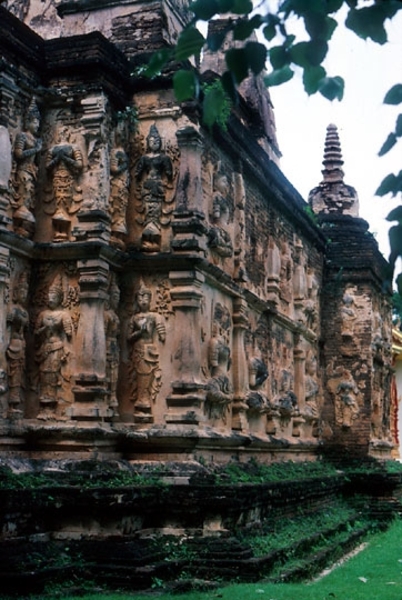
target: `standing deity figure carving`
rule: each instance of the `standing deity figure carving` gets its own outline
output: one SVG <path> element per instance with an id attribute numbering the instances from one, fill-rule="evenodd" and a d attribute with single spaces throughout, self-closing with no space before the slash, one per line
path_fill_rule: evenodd
<path id="1" fill-rule="evenodd" d="M 9 406 L 11 411 L 20 410 L 23 398 L 23 391 L 25 387 L 26 342 L 25 338 L 29 323 L 29 316 L 26 308 L 28 297 L 28 282 L 26 274 L 24 272 L 17 280 L 13 292 L 13 303 L 10 310 L 7 315 L 8 343 L 6 354 L 7 358 L 7 367 L 9 394 Z"/>
<path id="2" fill-rule="evenodd" d="M 110 172 L 111 176 L 110 185 L 110 209 L 112 222 L 111 223 L 111 241 L 112 245 L 125 249 L 124 238 L 127 234 L 126 219 L 126 211 L 128 203 L 129 189 L 129 158 L 124 148 L 125 135 L 124 134 L 123 125 L 119 124 L 115 132 L 115 144 L 111 151 L 110 160 Z"/>
<path id="3" fill-rule="evenodd" d="M 280 295 L 282 299 L 286 304 L 290 304 L 292 297 L 292 278 L 293 264 L 291 250 L 289 244 L 286 240 L 283 240 L 281 244 L 281 258 L 280 279 L 279 283 L 280 291 Z"/>
<path id="4" fill-rule="evenodd" d="M 318 431 L 319 407 L 318 403 L 319 389 L 317 378 L 317 360 L 315 356 L 311 356 L 306 360 L 305 371 L 305 404 L 303 414 L 304 419 L 313 426 L 313 436 L 318 436 Z"/>
<path id="5" fill-rule="evenodd" d="M 349 429 L 352 425 L 354 420 L 356 420 L 360 411 L 358 402 L 359 390 L 354 380 L 353 380 L 351 376 L 349 378 L 341 381 L 336 389 L 335 412 L 335 417 L 337 425 L 341 426 L 346 429 Z"/>
<path id="6" fill-rule="evenodd" d="M 48 308 L 44 309 L 39 315 L 36 323 L 35 332 L 37 343 L 36 359 L 39 370 L 39 398 L 41 411 L 37 418 L 49 418 L 53 416 L 60 401 L 65 400 L 62 396 L 63 382 L 69 380 L 69 366 L 70 352 L 69 343 L 72 337 L 73 325 L 68 311 L 62 308 L 63 292 L 61 286 L 55 286 L 50 287 L 48 294 Z"/>
<path id="7" fill-rule="evenodd" d="M 271 409 L 271 405 L 262 389 L 263 386 L 268 377 L 268 370 L 267 366 L 263 360 L 257 356 L 252 356 L 248 362 L 249 386 L 251 390 L 247 393 L 246 400 L 246 404 L 248 405 L 250 413 L 259 414 L 268 413 Z"/>
<path id="8" fill-rule="evenodd" d="M 160 251 L 162 240 L 161 226 L 166 225 L 170 222 L 170 214 L 173 210 L 167 207 L 168 202 L 166 195 L 167 185 L 171 183 L 173 178 L 173 165 L 171 159 L 162 152 L 162 141 L 156 126 L 152 124 L 147 137 L 147 145 L 146 154 L 139 159 L 135 168 L 135 178 L 140 188 L 141 201 L 137 207 L 139 214 L 136 220 L 143 228 L 141 240 L 141 249 L 147 251 Z"/>
<path id="9" fill-rule="evenodd" d="M 44 199 L 45 203 L 44 208 L 45 213 L 52 215 L 52 221 L 54 229 L 54 234 L 53 241 L 58 242 L 65 241 L 69 239 L 70 228 L 71 224 L 71 215 L 75 214 L 79 209 L 82 201 L 82 191 L 78 184 L 78 178 L 83 169 L 83 159 L 81 150 L 76 145 L 71 143 L 67 139 L 69 129 L 62 127 L 59 132 L 57 143 L 48 151 L 46 159 L 46 168 L 52 179 L 52 195 L 49 200 Z"/>
<path id="10" fill-rule="evenodd" d="M 15 209 L 13 215 L 14 228 L 16 232 L 25 237 L 32 237 L 35 226 L 35 219 L 33 212 L 35 207 L 37 174 L 38 170 L 37 161 L 39 153 L 42 147 L 42 141 L 39 136 L 40 118 L 40 114 L 34 99 L 32 100 L 27 113 L 25 121 L 25 131 L 17 134 L 14 145 L 14 157 L 16 164 L 15 179 L 14 183 L 15 193 L 13 205 Z"/>
<path id="11" fill-rule="evenodd" d="M 222 173 L 217 173 L 214 180 L 214 190 L 212 212 L 212 219 L 213 225 L 208 232 L 208 247 L 222 258 L 231 257 L 233 254 L 233 247 L 230 235 L 227 230 L 230 216 L 230 206 L 228 198 L 229 192 L 229 183 L 226 175 Z"/>
<path id="12" fill-rule="evenodd" d="M 133 393 L 134 411 L 142 413 L 151 413 L 152 405 L 155 401 L 162 384 L 162 374 L 159 359 L 158 341 L 164 344 L 166 337 L 166 328 L 158 313 L 150 311 L 152 292 L 142 282 L 136 296 L 138 311 L 131 319 L 129 329 L 129 341 L 132 345 L 132 361 Z"/>
<path id="13" fill-rule="evenodd" d="M 312 269 L 308 270 L 307 278 L 308 296 L 305 305 L 304 312 L 306 320 L 306 325 L 309 329 L 313 330 L 317 327 L 318 323 L 319 308 L 318 303 L 319 283 Z"/>
<path id="14" fill-rule="evenodd" d="M 206 390 L 206 411 L 210 419 L 216 419 L 221 420 L 225 425 L 229 408 L 233 400 L 233 389 L 228 376 L 231 360 L 231 352 L 225 335 L 228 331 L 230 315 L 226 313 L 224 308 L 217 304 L 215 313 L 222 312 L 221 319 L 214 319 L 212 334 L 208 349 L 208 363 L 211 376 L 207 383 Z"/>
<path id="15" fill-rule="evenodd" d="M 354 309 L 355 305 L 355 301 L 354 297 L 351 293 L 345 292 L 342 299 L 341 314 L 341 334 L 343 339 L 347 341 L 352 339 L 354 335 L 354 328 L 355 322 L 357 317 Z"/>
<path id="16" fill-rule="evenodd" d="M 110 408 L 114 409 L 118 407 L 117 394 L 116 396 L 117 389 L 119 362 L 120 350 L 119 346 L 120 320 L 117 313 L 120 299 L 120 291 L 116 283 L 112 283 L 110 287 L 110 293 L 105 308 L 104 316 L 105 324 L 106 346 L 106 376 L 109 381 L 110 396 L 109 403 Z"/>

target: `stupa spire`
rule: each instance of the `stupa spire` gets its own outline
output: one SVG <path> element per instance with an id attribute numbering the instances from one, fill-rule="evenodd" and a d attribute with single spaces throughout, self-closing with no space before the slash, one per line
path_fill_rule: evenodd
<path id="1" fill-rule="evenodd" d="M 343 181 L 344 173 L 342 169 L 343 161 L 340 141 L 336 125 L 332 124 L 328 125 L 324 148 L 324 157 L 323 162 L 324 168 L 322 171 L 324 177 L 323 181 Z"/>
<path id="2" fill-rule="evenodd" d="M 323 179 L 319 185 L 310 192 L 308 201 L 313 211 L 317 214 L 332 214 L 347 215 L 359 217 L 359 202 L 356 190 L 351 186 L 344 183 L 344 172 L 342 168 L 344 162 L 342 156 L 341 145 L 336 125 L 330 124 L 327 129 L 324 147 L 323 170 L 322 169 Z"/>

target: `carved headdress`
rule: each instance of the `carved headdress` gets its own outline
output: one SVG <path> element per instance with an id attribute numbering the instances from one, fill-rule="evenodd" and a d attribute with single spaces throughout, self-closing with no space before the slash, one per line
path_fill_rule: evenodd
<path id="1" fill-rule="evenodd" d="M 28 123 L 32 121 L 33 119 L 37 119 L 40 120 L 40 114 L 39 109 L 37 105 L 35 97 L 32 97 L 31 101 L 28 108 L 25 118 L 25 122 Z"/>

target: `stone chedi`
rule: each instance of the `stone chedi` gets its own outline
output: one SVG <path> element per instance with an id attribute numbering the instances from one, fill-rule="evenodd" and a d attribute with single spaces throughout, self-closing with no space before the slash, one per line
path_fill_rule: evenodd
<path id="1" fill-rule="evenodd" d="M 362 455 L 388 455 L 392 447 L 389 430 L 390 348 L 388 300 L 381 289 L 383 260 L 365 222 L 358 216 L 357 193 L 343 182 L 342 159 L 336 126 L 329 125 L 325 144 L 323 182 L 311 192 L 309 203 L 317 219 L 311 220 L 304 201 L 280 171 L 272 105 L 260 79 L 251 76 L 241 88 L 226 131 L 211 131 L 203 126 L 197 105 L 177 102 L 171 87 L 175 63 L 151 82 L 130 74 L 155 50 L 169 46 L 191 16 L 185 0 L 127 1 L 50 0 L 45 12 L 39 0 L 24 4 L 10 0 L 0 6 L 0 46 L 3 64 L 0 93 L 0 455 L 25 456 L 27 445 L 37 458 L 57 456 L 147 459 L 211 457 L 225 462 L 235 455 L 268 462 L 274 458 L 314 458 L 324 446 Z M 210 82 L 222 61 L 205 54 L 203 77 Z"/>

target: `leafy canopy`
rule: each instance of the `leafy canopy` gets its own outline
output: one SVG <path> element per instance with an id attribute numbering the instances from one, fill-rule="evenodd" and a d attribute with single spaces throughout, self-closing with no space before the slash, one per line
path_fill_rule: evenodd
<path id="1" fill-rule="evenodd" d="M 322 65 L 327 55 L 331 38 L 338 25 L 336 14 L 342 9 L 346 10 L 345 26 L 361 38 L 383 45 L 387 42 L 386 23 L 402 9 L 402 0 L 262 0 L 253 4 L 252 0 L 195 0 L 189 5 L 194 17 L 180 35 L 175 47 L 156 52 L 145 70 L 146 74 L 151 77 L 159 74 L 165 65 L 172 60 L 182 63 L 181 68 L 174 74 L 173 83 L 176 96 L 179 101 L 198 98 L 202 104 L 204 122 L 210 127 L 215 123 L 223 123 L 229 101 L 236 102 L 237 88 L 250 74 L 261 75 L 268 87 L 280 85 L 290 80 L 297 71 L 301 72 L 304 89 L 308 95 L 319 93 L 329 100 L 342 100 L 344 92 L 344 81 L 341 76 L 330 76 Z M 192 64 L 197 64 L 203 50 L 214 52 L 223 51 L 227 68 L 220 78 L 220 87 L 207 87 L 199 85 L 199 74 Z M 393 271 L 397 257 L 402 257 L 402 206 L 390 212 L 387 219 L 397 223 L 392 226 L 389 233 L 391 250 L 390 261 Z M 389 174 L 382 182 L 376 192 L 378 196 L 395 195 L 402 193 L 402 170 L 397 174 Z M 402 113 L 397 118 L 394 131 L 389 134 L 379 152 L 380 157 L 390 151 L 402 136 Z M 384 99 L 384 104 L 395 105 L 402 104 L 402 83 L 396 83 L 388 92 Z M 225 25 L 216 32 L 214 28 L 204 36 L 198 28 L 200 22 L 208 22 L 217 17 L 225 18 Z M 295 17 L 304 23 L 305 36 L 301 40 L 290 32 L 290 23 Z M 402 275 L 397 280 L 398 290 L 402 294 Z M 229 40 L 233 42 L 224 47 L 224 42 Z"/>

